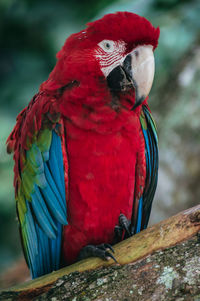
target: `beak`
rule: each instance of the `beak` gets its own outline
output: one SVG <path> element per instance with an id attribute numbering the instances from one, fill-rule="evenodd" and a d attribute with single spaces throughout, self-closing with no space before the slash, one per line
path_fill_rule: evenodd
<path id="1" fill-rule="evenodd" d="M 132 52 L 127 55 L 123 63 L 123 67 L 126 73 L 131 81 L 133 86 L 135 90 L 135 104 L 133 108 L 134 109 L 135 108 L 143 102 L 148 95 L 151 89 L 153 81 L 155 70 L 155 64 L 153 51 L 153 47 L 150 45 L 146 45 L 142 46 L 139 46 L 132 51 Z"/>
<path id="2" fill-rule="evenodd" d="M 127 55 L 121 64 L 116 67 L 111 71 L 107 77 L 107 81 L 109 86 L 113 92 L 125 92 L 130 90 L 134 88 L 135 92 L 135 103 L 132 109 L 134 109 L 143 102 L 148 95 L 151 89 L 153 81 L 155 69 L 155 65 L 153 51 L 153 47 L 150 45 L 142 45 L 144 46 L 139 46 L 135 48 L 132 52 Z"/>

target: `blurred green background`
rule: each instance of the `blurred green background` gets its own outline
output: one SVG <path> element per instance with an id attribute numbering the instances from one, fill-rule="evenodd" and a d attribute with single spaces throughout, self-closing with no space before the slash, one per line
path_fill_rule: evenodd
<path id="1" fill-rule="evenodd" d="M 179 211 L 199 203 L 200 191 L 200 56 L 200 1 L 188 0 L 119 0 L 61 0 L 57 1 L 43 0 L 0 0 L 0 271 L 3 272 L 5 268 L 10 267 L 21 255 L 21 250 L 16 219 L 13 183 L 13 166 L 12 157 L 6 154 L 5 141 L 15 123 L 16 116 L 38 90 L 40 84 L 47 79 L 49 74 L 56 62 L 55 55 L 69 35 L 85 27 L 85 23 L 111 12 L 125 10 L 137 13 L 146 17 L 156 26 L 160 26 L 161 32 L 159 46 L 155 53 L 156 61 L 156 75 L 149 102 L 158 126 L 160 151 L 160 164 L 159 181 L 151 218 L 151 223 L 157 222 Z"/>

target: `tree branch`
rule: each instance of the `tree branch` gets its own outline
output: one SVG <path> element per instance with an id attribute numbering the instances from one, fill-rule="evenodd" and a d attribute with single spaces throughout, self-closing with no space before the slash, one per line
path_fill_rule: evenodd
<path id="1" fill-rule="evenodd" d="M 175 265 L 179 264 L 181 270 L 182 268 L 181 263 L 185 255 L 186 250 L 194 264 L 189 265 L 195 270 L 200 259 L 196 249 L 198 245 L 196 235 L 200 230 L 200 205 L 184 211 L 141 232 L 126 240 L 125 240 L 114 246 L 115 256 L 118 262 L 117 266 L 112 260 L 106 262 L 96 258 L 91 258 L 74 264 L 47 275 L 11 288 L 0 293 L 0 300 L 36 300 L 46 300 L 47 296 L 57 296 L 59 292 L 60 299 L 54 300 L 71 300 L 76 297 L 74 300 L 101 300 L 97 298 L 98 294 L 91 299 L 91 293 L 100 286 L 106 288 L 100 294 L 111 294 L 110 287 L 115 286 L 115 292 L 119 294 L 118 300 L 124 300 L 124 294 L 121 295 L 122 299 L 120 297 L 124 287 L 123 277 L 126 277 L 127 282 L 125 286 L 131 300 L 152 300 L 150 299 L 145 299 L 145 295 L 142 292 L 142 299 L 138 299 L 141 297 L 139 287 L 141 282 L 141 289 L 144 285 L 139 273 L 138 268 L 143 270 L 144 278 L 146 274 L 149 277 L 147 282 L 150 283 L 153 278 L 156 282 L 151 283 L 155 287 L 150 287 L 150 291 L 157 286 L 158 290 L 159 299 L 153 300 L 175 300 L 173 299 L 162 299 L 162 294 L 164 297 L 164 290 L 168 292 L 172 289 L 172 284 L 178 286 L 181 282 L 179 284 L 172 282 L 177 278 L 179 280 L 187 276 L 180 276 L 179 270 L 175 269 Z M 89 282 L 92 288 L 88 290 L 88 299 L 81 298 L 81 294 L 86 290 Z M 171 279 L 166 287 L 165 278 L 165 273 L 168 274 L 171 270 Z M 77 283 L 78 287 L 77 292 L 75 297 L 72 283 Z M 168 259 L 168 265 L 161 264 L 171 253 L 171 261 Z M 153 268 L 154 263 L 160 266 L 160 273 Z M 59 290 L 64 287 L 65 289 L 65 296 Z M 95 285 L 90 279 L 96 279 Z M 146 288 L 144 293 L 150 293 Z M 132 289 L 128 289 L 130 282 Z M 131 268 L 130 277 L 128 273 Z M 191 270 L 191 275 L 195 271 Z M 133 276 L 133 272 L 138 277 Z M 148 254 L 152 256 L 147 258 Z M 198 272 L 200 274 L 200 265 Z M 132 283 L 135 278 L 135 284 Z M 137 295 L 135 290 L 137 286 Z M 117 299 L 108 299 L 112 301 Z M 191 299 L 182 299 L 186 301 Z M 68 293 L 66 296 L 66 289 Z M 85 298 L 87 294 L 85 291 Z M 142 258 L 143 260 L 138 263 Z"/>

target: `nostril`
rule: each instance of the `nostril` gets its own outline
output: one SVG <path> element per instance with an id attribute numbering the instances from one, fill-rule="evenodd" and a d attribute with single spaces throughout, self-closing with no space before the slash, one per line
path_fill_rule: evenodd
<path id="1" fill-rule="evenodd" d="M 136 58 L 139 56 L 139 51 L 136 50 L 134 53 Z"/>

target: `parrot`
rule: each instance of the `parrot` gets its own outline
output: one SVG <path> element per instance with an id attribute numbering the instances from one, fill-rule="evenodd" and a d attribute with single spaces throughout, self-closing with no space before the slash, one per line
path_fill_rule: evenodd
<path id="1" fill-rule="evenodd" d="M 32 277 L 36 278 L 88 257 L 98 257 L 104 260 L 116 260 L 114 256 L 113 244 L 134 235 L 147 227 L 158 178 L 158 140 L 156 126 L 148 105 L 148 96 L 152 86 L 155 70 L 154 50 L 157 46 L 160 33 L 159 27 L 155 28 L 147 19 L 134 13 L 125 11 L 107 14 L 101 18 L 87 24 L 85 29 L 68 37 L 62 48 L 57 54 L 57 61 L 47 80 L 41 84 L 38 92 L 24 109 L 18 115 L 15 126 L 7 140 L 7 153 L 13 153 L 14 165 L 14 182 L 16 207 L 23 252 Z"/>

